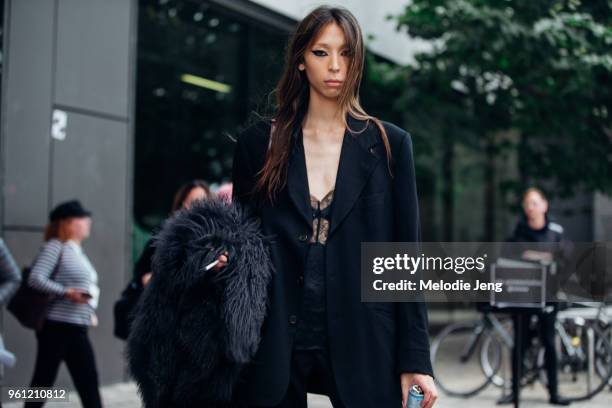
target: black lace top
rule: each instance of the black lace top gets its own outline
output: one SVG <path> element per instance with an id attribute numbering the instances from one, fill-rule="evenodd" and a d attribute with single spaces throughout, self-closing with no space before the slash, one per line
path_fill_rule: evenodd
<path id="1" fill-rule="evenodd" d="M 325 266 L 325 251 L 330 222 L 330 213 L 334 190 L 330 190 L 320 201 L 311 195 L 310 200 L 313 215 L 312 222 L 313 231 L 310 239 L 307 257 L 305 264 L 302 308 L 298 322 L 296 335 L 293 348 L 302 350 L 327 349 L 327 344 L 325 286 L 326 275 Z"/>

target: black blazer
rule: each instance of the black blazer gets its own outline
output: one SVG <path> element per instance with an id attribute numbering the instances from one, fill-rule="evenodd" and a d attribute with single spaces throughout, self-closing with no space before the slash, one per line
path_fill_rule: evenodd
<path id="1" fill-rule="evenodd" d="M 343 141 L 331 214 L 331 223 L 327 241 L 326 274 L 327 319 L 331 363 L 340 397 L 347 407 L 399 407 L 401 402 L 400 372 L 413 372 L 433 374 L 430 359 L 426 307 L 424 303 L 361 303 L 360 298 L 360 242 L 365 241 L 416 241 L 420 239 L 418 207 L 411 139 L 408 133 L 395 125 L 383 122 L 392 150 L 394 179 L 389 174 L 384 145 L 378 129 L 373 122 L 359 120 L 347 116 L 349 128 L 358 132 L 346 131 Z M 269 311 L 262 330 L 262 339 L 254 360 L 245 372 L 244 385 L 236 391 L 238 395 L 244 395 L 251 405 L 277 405 L 286 392 L 289 380 L 292 343 L 300 310 L 305 255 L 312 229 L 307 176 L 301 128 L 294 132 L 286 185 L 278 194 L 275 202 L 256 205 L 252 192 L 258 171 L 262 168 L 269 142 L 270 121 L 259 121 L 240 134 L 235 149 L 233 168 L 233 199 L 250 207 L 261 220 L 264 233 L 272 235 L 271 255 L 276 272 L 271 284 Z"/>

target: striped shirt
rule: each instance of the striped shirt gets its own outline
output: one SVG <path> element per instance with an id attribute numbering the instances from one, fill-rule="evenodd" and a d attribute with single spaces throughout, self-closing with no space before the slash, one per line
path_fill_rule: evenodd
<path id="1" fill-rule="evenodd" d="M 21 281 L 21 273 L 9 250 L 2 239 L 0 237 L 0 306 L 6 304 L 18 289 Z"/>
<path id="2" fill-rule="evenodd" d="M 48 308 L 47 317 L 50 320 L 85 326 L 91 325 L 92 316 L 97 306 L 99 297 L 98 278 L 96 271 L 87 257 L 83 252 L 81 246 L 75 242 L 70 240 L 63 243 L 56 239 L 51 239 L 44 244 L 31 269 L 28 284 L 33 288 L 46 293 L 57 295 Z M 67 288 L 76 288 L 89 293 L 93 296 L 88 303 L 82 304 L 75 303 L 63 297 Z"/>

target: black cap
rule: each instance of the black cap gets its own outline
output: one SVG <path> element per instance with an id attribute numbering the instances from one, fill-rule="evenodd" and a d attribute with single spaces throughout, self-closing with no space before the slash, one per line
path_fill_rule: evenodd
<path id="1" fill-rule="evenodd" d="M 49 219 L 51 222 L 67 218 L 76 217 L 76 218 L 89 217 L 91 216 L 91 212 L 85 209 L 82 205 L 79 200 L 72 200 L 65 202 L 61 203 L 54 208 L 49 215 Z"/>

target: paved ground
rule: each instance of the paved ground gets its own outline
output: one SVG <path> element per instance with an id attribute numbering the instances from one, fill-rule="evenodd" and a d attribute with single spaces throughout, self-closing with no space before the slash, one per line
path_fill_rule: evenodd
<path id="1" fill-rule="evenodd" d="M 102 391 L 104 406 L 108 408 L 141 408 L 141 404 L 135 385 L 131 383 L 120 383 L 103 387 Z M 467 399 L 458 398 L 441 395 L 435 408 L 485 408 L 496 407 L 496 401 L 500 396 L 500 389 L 493 386 L 489 386 L 475 397 Z M 456 366 L 452 363 L 455 345 L 450 344 L 449 349 L 444 352 L 440 348 L 439 353 L 444 356 L 441 361 L 445 361 L 441 367 L 436 367 L 436 371 L 439 377 L 456 379 L 463 384 L 468 385 L 481 375 L 480 367 L 465 365 Z M 521 407 L 530 408 L 540 408 L 551 407 L 547 402 L 547 391 L 537 384 L 523 390 Z M 606 389 L 590 401 L 572 404 L 571 407 L 578 408 L 612 408 L 612 393 L 611 389 Z M 309 395 L 308 402 L 309 408 L 332 408 L 327 397 L 316 395 Z M 47 403 L 44 407 L 53 408 L 77 408 L 81 406 L 77 394 L 71 393 L 69 403 Z M 448 313 L 439 319 L 434 315 L 430 317 L 430 322 L 444 324 L 448 322 Z M 23 403 L 5 403 L 3 408 L 21 408 Z M 468 315 L 456 315 L 457 320 L 467 320 L 475 314 L 473 313 Z M 563 389 L 571 393 L 571 389 L 566 387 Z M 560 373 L 560 381 L 564 379 L 563 374 Z M 503 370 L 508 370 L 507 364 Z"/>
<path id="2" fill-rule="evenodd" d="M 104 406 L 108 408 L 140 408 L 141 406 L 134 383 L 121 383 L 103 388 L 103 394 Z M 499 390 L 491 386 L 476 397 L 468 399 L 461 399 L 442 396 L 436 406 L 438 408 L 449 408 L 464 407 L 475 408 L 496 407 L 495 402 L 499 396 Z M 538 408 L 551 407 L 546 402 L 546 393 L 540 386 L 536 386 L 523 392 L 524 397 L 522 407 L 531 408 Z M 612 408 L 612 392 L 606 390 L 590 401 L 570 405 L 576 408 Z M 315 395 L 309 395 L 309 408 L 331 408 L 328 398 Z M 80 406 L 77 394 L 70 394 L 70 403 L 49 403 L 44 406 L 51 408 L 76 408 Z M 23 404 L 13 403 L 3 404 L 4 408 L 21 408 Z"/>

